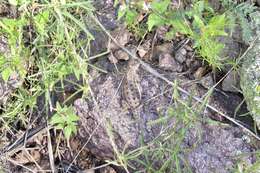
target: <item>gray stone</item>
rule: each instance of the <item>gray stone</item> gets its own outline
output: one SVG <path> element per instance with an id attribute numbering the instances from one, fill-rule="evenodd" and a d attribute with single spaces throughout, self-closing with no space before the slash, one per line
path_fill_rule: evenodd
<path id="1" fill-rule="evenodd" d="M 240 44 L 231 38 L 230 37 L 226 37 L 222 36 L 223 37 L 219 37 L 218 40 L 221 43 L 225 45 L 225 46 L 221 54 L 221 58 L 229 58 L 234 59 L 238 57 L 239 56 L 241 52 L 241 48 Z"/>
<path id="2" fill-rule="evenodd" d="M 199 83 L 204 87 L 204 88 L 209 89 L 214 86 L 214 82 L 211 74 L 209 74 L 207 75 L 202 77 Z"/>
<path id="3" fill-rule="evenodd" d="M 240 134 L 242 135 L 239 129 L 224 125 L 202 125 L 195 127 L 198 129 L 194 129 L 193 133 L 199 130 L 203 131 L 202 132 L 200 142 L 197 143 L 192 151 L 188 155 L 188 160 L 193 171 L 197 173 L 207 173 L 211 172 L 222 173 L 228 173 L 232 171 L 240 159 L 235 157 L 243 153 L 251 153 L 251 147 L 240 137 L 235 134 Z M 252 155 L 246 155 L 240 158 L 242 160 L 249 165 L 254 162 Z M 187 137 L 193 137 L 191 132 Z M 196 138 L 199 138 L 198 132 L 197 134 Z M 195 143 L 190 143 L 188 144 L 192 145 Z M 187 141 L 192 141 L 191 139 Z"/>
<path id="4" fill-rule="evenodd" d="M 87 99 L 79 99 L 74 102 L 74 107 L 80 118 L 79 127 L 79 138 L 83 141 L 87 142 L 86 147 L 99 158 L 106 159 L 112 159 L 116 158 L 115 149 L 119 152 L 127 152 L 136 149 L 141 146 L 141 139 L 147 144 L 161 133 L 164 124 L 151 123 L 163 116 L 167 116 L 166 111 L 171 104 L 172 96 L 173 93 L 171 87 L 167 89 L 168 84 L 148 73 L 136 62 L 130 63 L 125 67 L 118 66 L 119 73 L 114 72 L 95 76 L 90 70 L 90 84 L 92 96 Z M 193 150 L 185 155 L 193 170 L 198 173 L 211 172 L 220 168 L 223 173 L 236 164 L 234 158 L 240 154 L 246 153 L 253 150 L 250 145 L 244 142 L 241 137 L 236 137 L 236 134 L 243 134 L 240 128 L 229 126 L 226 128 L 215 126 L 206 127 L 199 122 L 194 123 L 194 129 L 201 130 L 202 134 L 202 139 L 198 133 L 194 134 L 195 130 L 191 130 L 187 135 L 182 145 Z M 228 106 L 232 105 L 233 110 L 236 106 L 232 102 L 235 101 L 237 106 L 242 101 L 235 97 L 231 97 L 230 100 L 219 96 L 216 92 L 216 98 L 214 94 L 209 98 L 209 103 L 226 114 L 232 114 Z M 176 77 L 171 74 L 170 80 L 178 79 L 180 87 L 198 97 L 206 96 L 207 90 L 194 83 L 190 83 L 188 79 L 180 76 Z M 176 125 L 176 119 L 173 117 L 166 122 L 173 126 Z M 180 92 L 180 99 L 184 101 L 190 98 Z M 207 111 L 204 118 L 211 115 L 210 111 Z M 251 155 L 244 159 L 251 161 Z M 197 101 L 192 101 L 191 105 L 196 105 Z M 177 124 L 181 129 L 181 124 Z"/>
<path id="5" fill-rule="evenodd" d="M 172 55 L 173 51 L 173 47 L 174 48 L 172 43 L 165 43 L 154 47 L 154 49 L 152 53 L 153 57 L 151 57 L 155 60 L 158 60 L 160 55 L 163 54 L 168 54 Z"/>
<path id="6" fill-rule="evenodd" d="M 221 59 L 223 59 L 223 63 L 226 62 L 231 61 L 235 61 L 236 58 L 238 58 L 242 50 L 240 44 L 232 38 L 228 37 L 227 37 L 221 36 L 223 37 L 218 37 L 218 41 L 223 44 L 224 44 L 224 47 L 222 51 L 219 56 L 220 56 Z M 224 72 L 226 72 L 231 69 L 231 65 L 226 65 L 223 69 Z"/>
<path id="7" fill-rule="evenodd" d="M 120 49 L 114 52 L 114 56 L 119 60 L 126 60 L 124 61 L 129 60 L 129 55 L 124 51 Z"/>
<path id="8" fill-rule="evenodd" d="M 258 38 L 255 43 L 252 49 L 250 49 L 244 59 L 244 60 L 240 73 L 241 80 L 240 81 L 240 85 L 247 104 L 248 108 L 252 114 L 259 128 L 260 126 L 260 39 Z"/>
<path id="9" fill-rule="evenodd" d="M 15 74 L 12 74 L 7 82 L 5 82 L 2 78 L 1 76 L 0 79 L 0 105 L 1 105 L 5 104 L 7 100 L 11 93 L 12 92 L 22 84 L 22 82 L 18 76 L 18 75 L 14 73 Z"/>
<path id="10" fill-rule="evenodd" d="M 233 70 L 233 71 L 230 72 L 223 81 L 222 84 L 222 88 L 224 91 L 233 92 L 239 92 L 239 87 L 240 89 L 239 82 L 239 76 L 237 72 Z"/>
<path id="11" fill-rule="evenodd" d="M 256 0 L 257 5 L 260 6 L 260 0 Z"/>
<path id="12" fill-rule="evenodd" d="M 0 74 L 0 105 L 1 105 L 5 104 L 12 91 L 14 91 L 14 89 L 19 87 L 22 83 L 22 82 L 17 73 L 13 72 L 6 83 L 2 78 L 1 73 Z M 10 54 L 10 50 L 8 46 L 8 41 L 6 37 L 0 36 L 0 55 L 4 55 L 3 56 L 8 58 L 9 54 Z"/>
<path id="13" fill-rule="evenodd" d="M 186 59 L 187 53 L 186 49 L 185 48 L 181 48 L 177 50 L 175 54 L 175 59 L 180 63 L 184 63 Z"/>
<path id="14" fill-rule="evenodd" d="M 165 70 L 173 71 L 177 72 L 181 72 L 182 70 L 182 66 L 177 62 L 175 60 L 170 54 L 166 53 L 167 54 L 163 54 L 159 55 L 159 67 Z"/>

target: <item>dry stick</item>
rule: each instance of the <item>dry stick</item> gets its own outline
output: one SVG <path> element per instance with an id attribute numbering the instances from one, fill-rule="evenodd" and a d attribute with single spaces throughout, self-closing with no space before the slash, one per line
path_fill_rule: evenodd
<path id="1" fill-rule="evenodd" d="M 17 152 L 25 149 L 23 144 L 22 142 L 18 142 L 23 138 L 24 140 L 24 137 L 20 138 L 17 140 L 11 145 L 5 148 L 7 149 L 4 150 L 4 154 L 8 156 L 10 156 Z M 29 140 L 34 138 L 35 137 L 42 134 L 47 130 L 49 129 L 50 130 L 48 127 L 41 128 L 40 126 L 41 129 L 38 132 L 34 134 L 29 138 L 28 138 Z M 1 153 L 0 155 L 1 157 Z"/>
<path id="2" fill-rule="evenodd" d="M 53 173 L 57 172 L 55 170 L 55 165 L 54 161 L 53 150 L 52 146 L 50 132 L 48 127 L 46 131 L 47 132 L 48 146 L 49 158 L 50 166 L 52 170 Z"/>
<path id="3" fill-rule="evenodd" d="M 104 27 L 95 16 L 91 16 L 93 19 L 101 28 L 108 36 L 112 41 L 124 51 L 132 58 L 135 60 L 137 60 L 144 68 L 147 71 L 156 77 L 164 81 L 173 86 L 174 86 L 174 83 L 159 73 L 148 64 L 143 61 L 134 55 L 127 49 L 123 46 L 118 43 Z M 206 107 L 219 114 L 223 117 L 227 119 L 233 123 L 240 127 L 246 131 L 258 140 L 260 141 L 260 137 L 258 136 L 250 130 L 238 122 L 234 119 L 226 115 L 222 112 L 218 110 L 214 107 L 208 104 L 205 104 Z M 182 87 L 177 87 L 178 90 L 184 94 L 191 97 L 195 100 L 200 103 L 203 103 L 203 100 L 200 98 L 192 95 L 187 91 L 181 88 Z"/>

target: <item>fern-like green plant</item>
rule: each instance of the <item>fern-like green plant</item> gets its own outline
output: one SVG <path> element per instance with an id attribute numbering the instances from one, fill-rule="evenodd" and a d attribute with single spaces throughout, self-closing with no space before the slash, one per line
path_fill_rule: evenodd
<path id="1" fill-rule="evenodd" d="M 237 25 L 241 26 L 242 32 L 242 38 L 245 43 L 249 44 L 252 40 L 254 36 L 254 32 L 260 29 L 260 25 L 259 27 L 260 22 L 259 19 L 257 20 L 256 16 L 259 17 L 259 15 L 257 15 L 257 10 L 256 12 L 257 7 L 253 4 L 249 2 L 245 2 L 239 3 L 237 1 L 229 0 L 221 0 L 222 4 L 225 8 L 228 15 L 229 20 L 232 21 L 233 26 Z M 255 21 L 259 21 L 259 23 L 254 23 Z"/>

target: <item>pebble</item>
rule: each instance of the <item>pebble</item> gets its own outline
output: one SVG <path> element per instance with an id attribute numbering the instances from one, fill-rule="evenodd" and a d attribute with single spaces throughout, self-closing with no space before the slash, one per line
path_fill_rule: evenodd
<path id="1" fill-rule="evenodd" d="M 152 40 L 148 40 L 148 41 L 139 46 L 138 47 L 137 49 L 139 57 L 141 58 L 145 58 L 143 57 L 149 52 L 151 45 Z"/>
<path id="2" fill-rule="evenodd" d="M 161 26 L 159 27 L 158 27 L 156 31 L 157 33 L 157 38 L 161 39 L 162 40 L 167 40 L 165 39 L 166 35 L 166 34 L 169 28 L 168 26 Z"/>
<path id="3" fill-rule="evenodd" d="M 256 0 L 257 5 L 260 6 L 260 0 Z"/>
<path id="4" fill-rule="evenodd" d="M 186 49 L 184 47 L 182 48 L 177 50 L 175 54 L 175 59 L 180 63 L 181 63 L 185 62 L 187 53 Z"/>
<path id="5" fill-rule="evenodd" d="M 223 81 L 222 84 L 222 90 L 230 92 L 239 92 L 239 76 L 237 72 L 235 71 L 231 71 Z"/>
<path id="6" fill-rule="evenodd" d="M 114 57 L 115 55 L 116 59 L 121 60 L 125 60 L 125 61 L 129 60 L 129 55 L 124 51 L 120 49 L 116 51 L 115 50 Z"/>
<path id="7" fill-rule="evenodd" d="M 111 35 L 117 40 L 117 43 L 121 46 L 125 46 L 130 40 L 131 34 L 127 29 L 123 28 L 124 29 L 117 29 L 113 31 Z M 110 41 L 108 45 L 108 49 L 113 51 L 114 50 L 119 49 L 119 46 L 111 40 Z"/>
<path id="8" fill-rule="evenodd" d="M 184 46 L 184 47 L 187 51 L 192 52 L 193 52 L 193 50 L 191 46 L 187 45 Z"/>
<path id="9" fill-rule="evenodd" d="M 109 56 L 108 57 L 109 61 L 113 64 L 114 64 L 118 63 L 118 59 L 114 56 L 112 52 L 111 52 Z"/>
<path id="10" fill-rule="evenodd" d="M 207 71 L 206 67 L 199 67 L 194 74 L 194 78 L 196 79 L 200 79 L 205 75 Z"/>
<path id="11" fill-rule="evenodd" d="M 209 89 L 214 86 L 214 82 L 211 74 L 209 72 L 209 74 L 201 78 L 200 83 L 204 88 Z"/>
<path id="12" fill-rule="evenodd" d="M 100 173 L 116 173 L 116 172 L 112 167 L 108 166 L 105 167 L 100 169 Z"/>
<path id="13" fill-rule="evenodd" d="M 161 54 L 159 57 L 159 67 L 165 70 L 173 71 L 177 72 L 181 72 L 183 68 L 179 63 L 175 61 L 175 60 L 171 54 L 165 53 L 167 54 Z"/>

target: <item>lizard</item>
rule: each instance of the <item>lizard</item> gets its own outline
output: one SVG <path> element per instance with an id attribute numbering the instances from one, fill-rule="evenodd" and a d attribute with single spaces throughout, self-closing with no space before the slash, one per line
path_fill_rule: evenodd
<path id="1" fill-rule="evenodd" d="M 140 76 L 138 75 L 138 71 L 140 68 L 140 64 L 136 64 L 138 63 L 133 60 L 130 60 L 128 65 L 129 67 L 126 73 L 124 80 L 122 84 L 123 92 L 123 96 L 126 101 L 128 105 L 132 109 L 134 109 L 140 106 L 141 104 L 141 93 L 140 80 Z"/>

